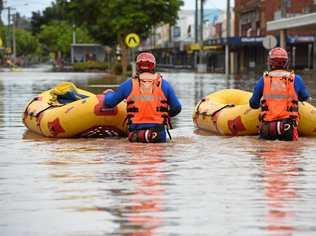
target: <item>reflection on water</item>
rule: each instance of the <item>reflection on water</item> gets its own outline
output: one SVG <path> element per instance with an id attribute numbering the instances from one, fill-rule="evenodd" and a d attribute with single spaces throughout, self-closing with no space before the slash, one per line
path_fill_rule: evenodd
<path id="1" fill-rule="evenodd" d="M 316 233 L 315 223 L 316 213 L 316 181 L 315 140 L 311 138 L 302 138 L 296 143 L 260 141 L 255 137 L 221 137 L 194 129 L 191 116 L 195 104 L 204 96 L 211 92 L 225 88 L 240 88 L 250 91 L 255 83 L 255 76 L 226 78 L 221 74 L 199 75 L 187 73 L 175 73 L 163 74 L 173 86 L 183 105 L 183 112 L 174 120 L 176 129 L 172 130 L 173 141 L 166 144 L 131 144 L 125 139 L 50 139 L 41 137 L 26 130 L 21 121 L 21 114 L 27 101 L 42 91 L 48 89 L 63 80 L 71 81 L 79 86 L 99 93 L 104 89 L 90 85 L 103 84 L 114 86 L 119 82 L 100 74 L 68 73 L 47 73 L 39 70 L 35 72 L 28 71 L 12 73 L 0 73 L 0 209 L 0 235 L 177 235 L 312 235 Z M 314 80 L 306 79 L 311 89 L 312 95 L 316 95 Z"/>
<path id="2" fill-rule="evenodd" d="M 124 234 L 141 235 L 155 235 L 155 229 L 162 225 L 162 220 L 159 215 L 163 208 L 162 205 L 162 197 L 165 191 L 161 183 L 165 177 L 164 171 L 165 159 L 164 161 L 165 152 L 164 154 L 165 149 L 164 145 L 160 144 L 152 146 L 149 151 L 145 151 L 146 146 L 142 144 L 128 146 L 127 154 L 131 156 L 121 164 L 123 165 L 127 165 L 128 171 L 124 171 L 121 173 L 123 178 L 130 182 L 127 184 L 133 186 L 130 192 L 123 193 L 115 190 L 111 193 L 118 198 L 123 198 L 119 205 L 115 206 L 119 211 L 119 216 L 123 219 L 118 221 L 120 225 L 116 233 L 120 235 Z M 127 194 L 131 196 L 127 200 L 123 200 Z"/>
<path id="3" fill-rule="evenodd" d="M 277 146 L 272 142 L 266 142 L 267 145 L 257 151 L 257 155 L 263 161 L 262 174 L 262 180 L 264 184 L 268 210 L 267 211 L 266 220 L 267 221 L 266 230 L 274 235 L 292 235 L 295 230 L 294 221 L 295 223 L 295 215 L 290 206 L 299 200 L 299 189 L 297 189 L 297 185 L 296 178 L 301 175 L 303 175 L 303 168 L 299 168 L 297 159 L 299 158 L 302 145 L 296 142 L 291 145 L 287 145 L 285 142 Z"/>

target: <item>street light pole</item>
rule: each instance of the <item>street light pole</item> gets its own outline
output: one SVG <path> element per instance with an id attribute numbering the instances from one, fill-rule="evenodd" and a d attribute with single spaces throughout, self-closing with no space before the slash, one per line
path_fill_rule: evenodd
<path id="1" fill-rule="evenodd" d="M 11 49 L 11 43 L 10 34 L 10 30 L 11 14 L 11 7 L 6 7 L 6 8 L 8 11 L 8 17 L 7 15 L 8 19 L 7 30 L 7 35 L 6 48 Z"/>
<path id="2" fill-rule="evenodd" d="M 12 17 L 13 17 L 12 20 L 12 34 L 13 50 L 13 61 L 15 64 L 16 58 L 16 14 L 13 14 Z"/>
<path id="3" fill-rule="evenodd" d="M 75 60 L 75 49 L 74 49 L 76 42 L 76 26 L 74 23 L 72 26 L 72 38 L 71 53 L 71 63 L 74 64 Z"/>
<path id="4" fill-rule="evenodd" d="M 72 25 L 73 31 L 73 36 L 72 34 L 73 40 L 73 44 L 76 44 L 76 25 L 74 24 Z"/>

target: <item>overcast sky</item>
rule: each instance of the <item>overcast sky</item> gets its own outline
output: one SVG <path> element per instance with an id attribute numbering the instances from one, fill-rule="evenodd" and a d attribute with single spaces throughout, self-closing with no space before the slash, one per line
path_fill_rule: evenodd
<path id="1" fill-rule="evenodd" d="M 36 11 L 40 10 L 41 11 L 51 4 L 52 0 L 7 0 L 7 4 L 4 5 L 6 6 L 10 6 L 16 9 L 16 11 L 21 13 L 21 15 L 24 15 L 30 17 L 32 11 Z M 225 9 L 226 7 L 226 0 L 206 0 L 205 7 L 206 8 L 216 8 Z M 184 0 L 185 4 L 183 7 L 185 9 L 194 9 L 195 7 L 195 0 Z M 6 12 L 3 12 L 2 17 L 4 20 L 6 17 Z M 233 5 L 234 0 L 231 0 L 231 1 Z"/>

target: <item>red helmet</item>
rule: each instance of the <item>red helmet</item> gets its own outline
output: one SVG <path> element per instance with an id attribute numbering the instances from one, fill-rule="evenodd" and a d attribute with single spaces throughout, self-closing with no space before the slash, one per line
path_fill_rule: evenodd
<path id="1" fill-rule="evenodd" d="M 136 59 L 136 69 L 138 73 L 147 72 L 154 72 L 155 70 L 156 65 L 156 61 L 154 55 L 148 52 L 143 52 L 138 55 Z"/>
<path id="2" fill-rule="evenodd" d="M 286 50 L 282 48 L 278 47 L 276 48 L 274 48 L 269 51 L 268 60 L 268 65 L 269 65 L 271 69 L 277 68 L 283 68 L 283 69 L 287 67 L 288 63 L 288 54 Z"/>

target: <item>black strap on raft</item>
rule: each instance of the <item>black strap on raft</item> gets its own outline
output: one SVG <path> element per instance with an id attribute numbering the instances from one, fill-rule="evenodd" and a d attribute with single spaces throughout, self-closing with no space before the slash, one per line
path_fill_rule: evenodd
<path id="1" fill-rule="evenodd" d="M 40 114 L 49 109 L 55 106 L 51 105 L 47 107 L 40 111 L 35 114 L 36 119 L 38 117 L 39 117 Z"/>
<path id="2" fill-rule="evenodd" d="M 206 101 L 205 97 L 204 99 L 203 97 L 198 104 L 196 108 L 196 113 L 200 114 L 199 113 L 199 108 L 202 103 Z"/>
<path id="3" fill-rule="evenodd" d="M 35 118 L 39 117 L 39 115 L 45 111 L 54 107 L 60 107 L 66 104 L 57 105 L 47 104 L 50 105 L 41 110 L 37 112 L 30 112 L 28 115 L 32 117 L 37 117 Z M 26 113 L 29 107 L 33 102 L 38 100 L 40 98 L 36 97 L 33 99 L 32 99 L 25 109 L 25 111 Z"/>
<path id="4" fill-rule="evenodd" d="M 32 99 L 27 105 L 25 109 L 25 111 L 27 111 L 29 107 L 33 102 L 38 100 L 38 97 L 36 97 Z"/>
<path id="5" fill-rule="evenodd" d="M 235 106 L 234 104 L 228 104 L 215 111 L 211 114 L 211 117 L 213 117 L 219 112 L 226 108 L 231 108 Z"/>

